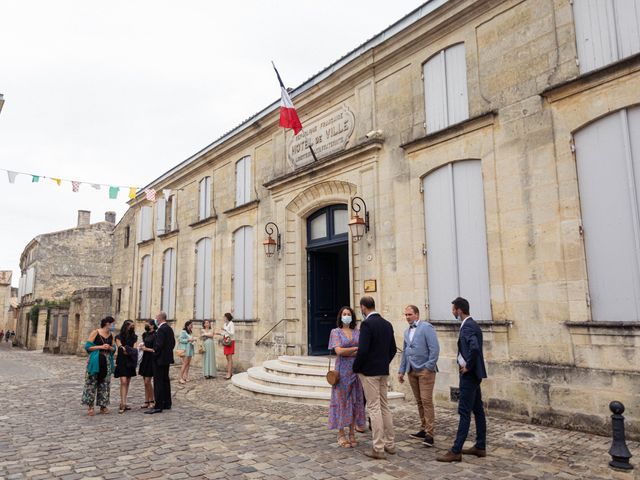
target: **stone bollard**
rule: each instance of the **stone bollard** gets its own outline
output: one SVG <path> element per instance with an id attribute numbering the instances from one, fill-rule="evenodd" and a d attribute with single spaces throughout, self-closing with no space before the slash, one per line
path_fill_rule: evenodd
<path id="1" fill-rule="evenodd" d="M 626 445 L 624 427 L 624 418 L 622 414 L 625 409 L 624 405 L 620 402 L 616 401 L 612 401 L 609 406 L 612 413 L 612 443 L 608 453 L 611 455 L 612 459 L 609 463 L 610 467 L 621 470 L 630 470 L 634 467 L 628 462 L 632 455 Z"/>

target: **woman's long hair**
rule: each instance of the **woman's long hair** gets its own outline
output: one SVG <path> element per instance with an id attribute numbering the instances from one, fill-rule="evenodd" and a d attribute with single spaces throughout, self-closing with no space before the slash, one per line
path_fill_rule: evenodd
<path id="1" fill-rule="evenodd" d="M 189 321 L 185 322 L 183 329 L 185 331 L 188 333 L 190 333 L 188 329 L 188 327 L 192 325 L 192 320 L 187 320 Z"/>
<path id="2" fill-rule="evenodd" d="M 134 323 L 132 320 L 125 320 L 122 325 L 120 331 L 120 339 L 124 339 L 130 336 L 134 333 L 133 330 L 128 327 Z"/>

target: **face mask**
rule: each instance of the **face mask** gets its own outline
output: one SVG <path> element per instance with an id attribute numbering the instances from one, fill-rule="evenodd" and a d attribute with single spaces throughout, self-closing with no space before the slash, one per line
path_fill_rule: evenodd
<path id="1" fill-rule="evenodd" d="M 111 324 L 110 329 L 111 332 L 113 332 L 117 329 L 116 328 L 115 324 Z"/>
<path id="2" fill-rule="evenodd" d="M 454 318 L 458 321 L 460 321 L 460 317 L 459 316 L 454 314 Z"/>
<path id="3" fill-rule="evenodd" d="M 157 327 L 158 325 L 158 323 L 156 319 L 153 320 L 155 326 Z"/>
<path id="4" fill-rule="evenodd" d="M 341 320 L 343 324 L 348 326 L 352 321 L 352 317 L 350 316 L 343 316 L 342 315 Z"/>

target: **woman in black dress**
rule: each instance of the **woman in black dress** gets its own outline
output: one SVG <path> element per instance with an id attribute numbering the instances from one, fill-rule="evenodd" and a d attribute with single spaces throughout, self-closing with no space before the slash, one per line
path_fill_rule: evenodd
<path id="1" fill-rule="evenodd" d="M 145 402 L 140 408 L 154 408 L 154 393 L 152 380 L 153 378 L 153 347 L 157 328 L 152 320 L 145 325 L 145 331 L 142 335 L 142 341 L 138 346 L 143 353 L 142 360 L 139 367 L 138 374 L 143 377 L 144 381 L 145 395 Z"/>
<path id="2" fill-rule="evenodd" d="M 126 403 L 131 377 L 136 376 L 136 371 L 138 355 L 138 351 L 136 347 L 137 336 L 135 333 L 135 326 L 133 320 L 126 320 L 121 327 L 120 332 L 115 338 L 117 349 L 117 356 L 114 377 L 120 378 L 120 400 L 119 412 L 121 414 L 130 409 Z"/>

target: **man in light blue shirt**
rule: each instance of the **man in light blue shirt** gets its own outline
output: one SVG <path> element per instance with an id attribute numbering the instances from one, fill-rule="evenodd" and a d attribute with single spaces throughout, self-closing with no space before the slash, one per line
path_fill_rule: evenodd
<path id="1" fill-rule="evenodd" d="M 435 414 L 433 400 L 433 393 L 437 369 L 437 362 L 439 355 L 439 345 L 435 328 L 429 323 L 419 319 L 419 308 L 414 305 L 408 305 L 405 309 L 404 314 L 409 326 L 404 335 L 404 344 L 398 378 L 400 383 L 404 383 L 404 374 L 408 375 L 409 382 L 418 406 L 419 414 L 421 421 L 421 430 L 409 436 L 422 440 L 424 446 L 433 447 L 434 424 Z"/>

